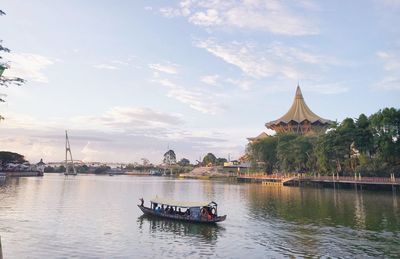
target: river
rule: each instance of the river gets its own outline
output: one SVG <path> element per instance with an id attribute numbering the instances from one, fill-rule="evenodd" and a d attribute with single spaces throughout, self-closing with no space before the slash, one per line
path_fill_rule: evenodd
<path id="1" fill-rule="evenodd" d="M 0 231 L 4 258 L 186 258 L 215 258 L 318 257 L 400 257 L 400 195 L 392 192 L 270 186 L 225 181 L 183 180 L 160 177 L 79 175 L 66 177 L 58 174 L 47 174 L 42 177 L 8 179 L 6 183 L 0 186 Z M 144 198 L 146 204 L 155 195 L 181 200 L 214 200 L 219 204 L 218 214 L 227 214 L 227 220 L 217 225 L 190 224 L 177 221 L 163 220 L 144 217 L 137 206 L 140 197 Z"/>

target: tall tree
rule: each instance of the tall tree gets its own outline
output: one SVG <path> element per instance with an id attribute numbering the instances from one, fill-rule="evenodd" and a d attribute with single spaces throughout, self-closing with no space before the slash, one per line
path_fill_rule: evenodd
<path id="1" fill-rule="evenodd" d="M 287 172 L 294 171 L 295 171 L 295 166 L 294 164 L 295 156 L 293 153 L 293 142 L 297 137 L 299 135 L 292 133 L 287 133 L 283 134 L 278 134 L 277 155 L 277 164 L 280 170 Z"/>
<path id="2" fill-rule="evenodd" d="M 23 155 L 17 153 L 6 151 L 0 151 L 0 162 L 2 166 L 4 166 L 9 163 L 22 163 L 26 162 L 26 161 Z"/>
<path id="3" fill-rule="evenodd" d="M 264 165 L 264 171 L 271 173 L 275 167 L 277 162 L 277 151 L 278 137 L 269 137 L 264 139 L 257 141 L 251 144 L 247 148 L 247 153 L 251 159 L 252 163 L 258 167 L 260 165 Z"/>
<path id="4" fill-rule="evenodd" d="M 373 133 L 375 146 L 377 150 L 379 156 L 386 162 L 393 165 L 400 163 L 400 109 L 390 108 L 386 108 L 381 110 L 374 114 L 370 118 L 371 126 Z"/>
<path id="5" fill-rule="evenodd" d="M 172 150 L 168 150 L 164 155 L 164 156 L 163 162 L 166 164 L 176 164 L 176 156 L 174 151 Z"/>
<path id="6" fill-rule="evenodd" d="M 190 160 L 186 159 L 187 158 L 182 158 L 178 163 L 178 165 L 182 166 L 186 166 L 190 165 Z"/>
<path id="7" fill-rule="evenodd" d="M 220 166 L 225 165 L 223 164 L 228 161 L 227 160 L 226 158 L 217 158 L 215 162 L 216 164 L 216 165 Z"/>
<path id="8" fill-rule="evenodd" d="M 215 155 L 211 153 L 208 153 L 203 159 L 203 164 L 206 165 L 210 164 L 214 165 L 216 163 L 216 159 L 217 159 Z"/>
<path id="9" fill-rule="evenodd" d="M 0 41 L 0 86 L 5 87 L 7 87 L 14 84 L 15 85 L 20 85 L 24 83 L 25 81 L 24 79 L 17 77 L 7 77 L 3 75 L 4 70 L 9 68 L 10 67 L 9 62 L 5 61 L 2 55 L 2 53 L 9 53 L 11 49 L 9 49 L 3 45 L 3 41 L 1 39 Z M 1 10 L 0 11 L 0 16 L 5 15 L 5 14 L 6 13 Z M 0 102 L 5 102 L 5 100 L 0 96 Z M 0 121 L 5 118 L 0 115 Z"/>
<path id="10" fill-rule="evenodd" d="M 372 155 L 373 147 L 373 136 L 372 131 L 370 127 L 370 122 L 367 116 L 363 114 L 361 114 L 356 121 L 355 126 L 356 124 L 355 143 L 355 147 L 364 155 L 370 156 Z"/>

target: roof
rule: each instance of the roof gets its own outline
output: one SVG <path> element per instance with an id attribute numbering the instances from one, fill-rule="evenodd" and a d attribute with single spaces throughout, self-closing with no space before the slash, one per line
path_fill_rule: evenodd
<path id="1" fill-rule="evenodd" d="M 269 135 L 267 133 L 263 132 L 256 137 L 246 138 L 250 141 L 251 141 L 263 139 L 269 137 Z"/>
<path id="2" fill-rule="evenodd" d="M 281 123 L 289 123 L 290 121 L 294 121 L 298 123 L 300 123 L 306 120 L 310 122 L 310 123 L 314 123 L 318 121 L 323 124 L 328 124 L 332 123 L 332 121 L 320 117 L 311 111 L 311 110 L 306 104 L 303 97 L 301 90 L 299 86 L 297 86 L 296 93 L 293 103 L 288 112 L 280 118 L 274 121 L 273 121 L 266 123 L 267 127 Z"/>
<path id="3" fill-rule="evenodd" d="M 209 202 L 203 201 L 180 201 L 165 199 L 157 197 L 154 198 L 150 200 L 153 203 L 163 204 L 166 205 L 182 207 L 200 207 L 207 206 L 211 203 L 214 203 L 211 201 L 207 201 Z"/>
<path id="4" fill-rule="evenodd" d="M 46 165 L 43 161 L 43 159 L 41 159 L 40 162 L 37 163 L 38 166 L 42 165 Z"/>

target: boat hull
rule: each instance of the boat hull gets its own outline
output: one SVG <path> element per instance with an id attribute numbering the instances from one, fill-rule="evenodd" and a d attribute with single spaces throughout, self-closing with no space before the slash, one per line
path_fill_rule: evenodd
<path id="1" fill-rule="evenodd" d="M 210 220 L 202 218 L 195 218 L 188 216 L 184 216 L 180 215 L 163 213 L 157 212 L 149 208 L 144 206 L 138 205 L 138 206 L 142 211 L 145 215 L 148 215 L 160 218 L 164 218 L 169 219 L 178 220 L 190 222 L 201 223 L 211 223 L 211 224 L 224 221 L 226 219 L 226 215 L 222 216 L 218 216 Z"/>

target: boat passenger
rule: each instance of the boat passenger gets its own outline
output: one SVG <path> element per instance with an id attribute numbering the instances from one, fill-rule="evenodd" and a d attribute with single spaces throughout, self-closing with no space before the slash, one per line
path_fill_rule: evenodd
<path id="1" fill-rule="evenodd" d="M 187 216 L 190 216 L 190 209 L 188 208 L 185 212 L 186 217 Z"/>
<path id="2" fill-rule="evenodd" d="M 144 204 L 144 199 L 142 198 L 140 198 L 141 203 L 140 206 L 143 206 Z"/>

